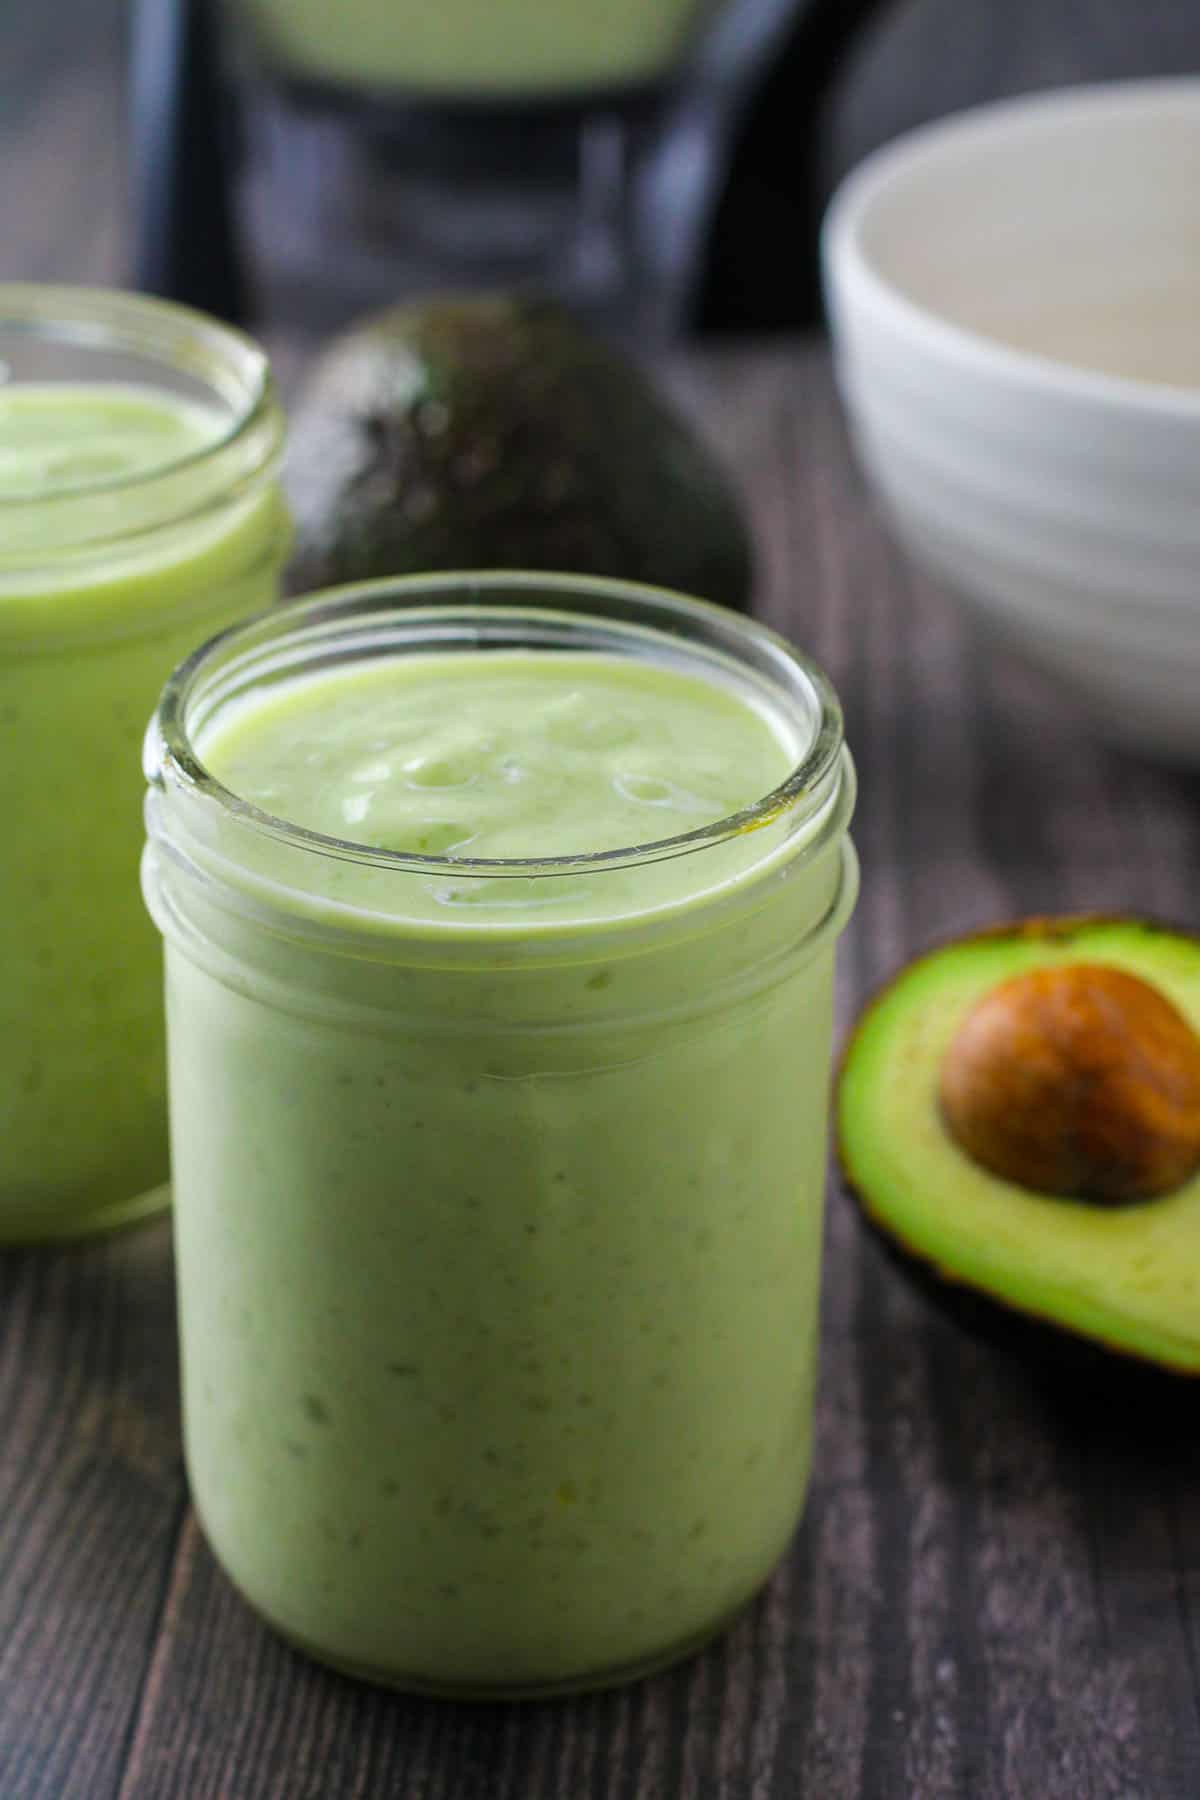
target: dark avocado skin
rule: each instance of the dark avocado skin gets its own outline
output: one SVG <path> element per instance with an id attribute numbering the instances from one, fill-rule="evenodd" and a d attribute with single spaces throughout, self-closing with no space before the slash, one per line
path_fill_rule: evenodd
<path id="1" fill-rule="evenodd" d="M 617 577 L 672 588 L 745 611 L 752 587 L 752 549 L 738 500 L 712 455 L 635 366 L 552 302 L 532 297 L 440 298 L 380 314 L 336 340 L 317 363 L 292 419 L 288 488 L 297 519 L 297 544 L 288 582 L 293 592 L 396 574 L 489 568 L 567 571 Z"/>
<path id="2" fill-rule="evenodd" d="M 1021 1359 L 1041 1376 L 1081 1384 L 1081 1388 L 1113 1395 L 1113 1381 L 1131 1392 L 1177 1390 L 1200 1394 L 1195 1372 L 1142 1356 L 1135 1348 L 1115 1340 L 1102 1341 L 1077 1333 L 1068 1322 L 1057 1322 L 981 1291 L 899 1235 L 874 1198 L 855 1181 L 853 1151 L 845 1142 L 841 1108 L 835 1107 L 835 1154 L 844 1186 L 886 1260 L 955 1327 Z M 996 924 L 930 947 L 920 955 L 923 961 L 944 949 L 1007 941 L 1050 945 L 1079 938 L 1095 927 L 1134 926 L 1148 935 L 1159 934 L 1200 944 L 1198 934 L 1160 920 L 1096 913 L 1034 917 Z M 835 1092 L 871 1017 L 913 965 L 906 963 L 878 990 L 863 1009 L 842 1052 L 835 1081 Z"/>

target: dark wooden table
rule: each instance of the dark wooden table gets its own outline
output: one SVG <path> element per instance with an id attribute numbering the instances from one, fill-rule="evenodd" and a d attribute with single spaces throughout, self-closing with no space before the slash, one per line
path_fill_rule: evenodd
<path id="1" fill-rule="evenodd" d="M 83 1250 L 0 1257 L 0 1800 L 920 1800 L 1189 1800 L 1200 1794 L 1200 1516 L 1196 1401 L 1188 1388 L 1056 1374 L 959 1332 L 910 1291 L 867 1240 L 835 1179 L 831 1184 L 818 1463 L 810 1507 L 793 1552 L 762 1599 L 728 1636 L 682 1668 L 622 1692 L 555 1705 L 466 1708 L 399 1698 L 326 1675 L 272 1639 L 218 1575 L 188 1505 L 180 1452 L 169 1229 L 163 1224 Z M 841 1021 L 896 963 L 939 936 L 1025 910 L 1094 907 L 1200 918 L 1200 784 L 1105 752 L 1051 690 L 968 641 L 951 600 L 911 573 L 890 542 L 850 459 L 822 344 L 689 358 L 671 379 L 744 483 L 762 551 L 761 614 L 818 654 L 842 692 L 861 773 L 862 900 L 841 959 Z M 108 279 L 119 270 L 119 121 L 115 89 L 90 64 L 86 36 L 70 61 L 47 61 L 55 9 L 47 7 L 40 68 L 0 61 L 0 275 Z"/>

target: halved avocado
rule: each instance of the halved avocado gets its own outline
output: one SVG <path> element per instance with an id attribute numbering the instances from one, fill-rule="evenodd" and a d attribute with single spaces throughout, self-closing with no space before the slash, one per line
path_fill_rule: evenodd
<path id="1" fill-rule="evenodd" d="M 999 987 L 1033 971 L 1071 965 L 1121 971 L 1142 980 L 1200 1035 L 1200 938 L 1135 919 L 1075 917 L 1022 921 L 952 943 L 911 963 L 864 1011 L 845 1054 L 837 1094 L 838 1149 L 845 1175 L 866 1216 L 890 1244 L 939 1279 L 1115 1351 L 1180 1372 L 1200 1373 L 1200 1174 L 1193 1173 L 1170 1192 L 1121 1204 L 1049 1194 L 992 1173 L 963 1148 L 948 1124 L 942 1096 L 945 1063 L 966 1022 Z"/>

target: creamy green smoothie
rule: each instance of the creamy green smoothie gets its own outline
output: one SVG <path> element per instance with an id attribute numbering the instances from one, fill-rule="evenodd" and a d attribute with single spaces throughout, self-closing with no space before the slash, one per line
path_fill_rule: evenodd
<path id="1" fill-rule="evenodd" d="M 0 794 L 6 845 L 0 871 L 0 1242 L 56 1236 L 119 1221 L 162 1202 L 167 1154 L 160 948 L 140 906 L 136 874 L 142 831 L 137 755 L 145 719 L 166 674 L 193 643 L 272 598 L 286 534 L 273 483 L 230 497 L 214 490 L 207 469 L 231 429 L 227 410 L 141 385 L 14 381 L 0 388 Z"/>
<path id="2" fill-rule="evenodd" d="M 635 86 L 661 77 L 672 66 L 697 19 L 712 9 L 707 0 L 609 0 L 603 5 L 575 3 L 571 0 L 351 0 L 331 7 L 326 0 L 241 0 L 271 57 L 293 73 L 320 81 L 435 95 L 541 96 Z"/>
<path id="3" fill-rule="evenodd" d="M 834 934 L 854 896 L 842 833 L 850 800 L 836 755 L 811 787 L 714 831 L 784 784 L 812 747 L 785 698 L 657 639 L 616 648 L 446 647 L 435 610 L 423 649 L 360 656 L 222 691 L 194 709 L 193 751 L 223 790 L 180 786 L 154 746 L 146 895 L 166 934 L 174 1160 L 187 1449 L 195 1500 L 217 1553 L 248 1598 L 285 1634 L 337 1665 L 405 1686 L 481 1694 L 593 1685 L 673 1657 L 723 1623 L 764 1580 L 792 1533 L 809 1478 Z M 650 860 L 622 848 L 665 843 Z"/>
<path id="4" fill-rule="evenodd" d="M 210 771 L 237 795 L 268 812 L 319 833 L 378 849 L 470 859 L 555 858 L 640 845 L 713 823 L 752 803 L 783 780 L 796 761 L 797 746 L 771 717 L 728 690 L 678 670 L 614 657 L 509 651 L 421 657 L 298 681 L 232 712 L 197 748 Z M 508 887 L 492 884 L 457 895 L 452 870 L 446 879 L 410 885 L 401 904 L 405 924 L 441 927 L 457 901 L 473 906 L 480 922 L 507 916 Z M 637 880 L 619 876 L 602 884 L 580 880 L 543 884 L 555 914 L 607 916 L 637 906 Z M 668 888 L 688 888 L 695 876 L 674 865 L 667 870 Z"/>
<path id="5" fill-rule="evenodd" d="M 222 436 L 226 421 L 214 408 L 137 386 L 112 383 L 40 383 L 28 381 L 0 389 L 0 493 L 5 499 L 129 480 L 203 451 Z"/>

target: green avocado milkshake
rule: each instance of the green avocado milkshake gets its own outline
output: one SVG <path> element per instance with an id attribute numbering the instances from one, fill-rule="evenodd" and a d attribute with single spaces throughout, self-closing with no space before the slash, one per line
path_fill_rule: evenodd
<path id="1" fill-rule="evenodd" d="M 855 864 L 846 834 L 854 790 L 834 697 L 819 673 L 759 626 L 676 596 L 572 577 L 420 577 L 319 598 L 219 638 L 175 675 L 148 737 L 146 899 L 165 936 L 186 1447 L 195 1500 L 216 1553 L 247 1598 L 289 1638 L 343 1669 L 405 1687 L 469 1695 L 552 1692 L 624 1679 L 686 1652 L 748 1601 L 785 1549 L 804 1501 L 811 1451 L 834 941 L 855 899 Z"/>
<path id="2" fill-rule="evenodd" d="M 712 0 L 608 0 L 604 6 L 571 4 L 571 0 L 423 0 L 347 0 L 333 8 L 324 0 L 241 0 L 268 53 L 292 73 L 318 80 L 372 88 L 391 87 L 411 94 L 543 97 L 632 86 L 659 78 L 670 69 L 697 21 L 712 11 Z"/>
<path id="3" fill-rule="evenodd" d="M 137 868 L 142 829 L 136 754 L 146 713 L 171 667 L 204 635 L 266 604 L 274 595 L 287 532 L 274 477 L 282 429 L 263 358 L 249 343 L 198 316 L 131 297 L 76 289 L 0 288 L 0 788 L 7 833 L 0 886 L 0 1243 L 71 1235 L 126 1220 L 163 1203 L 167 1153 L 160 953 L 139 901 Z"/>

